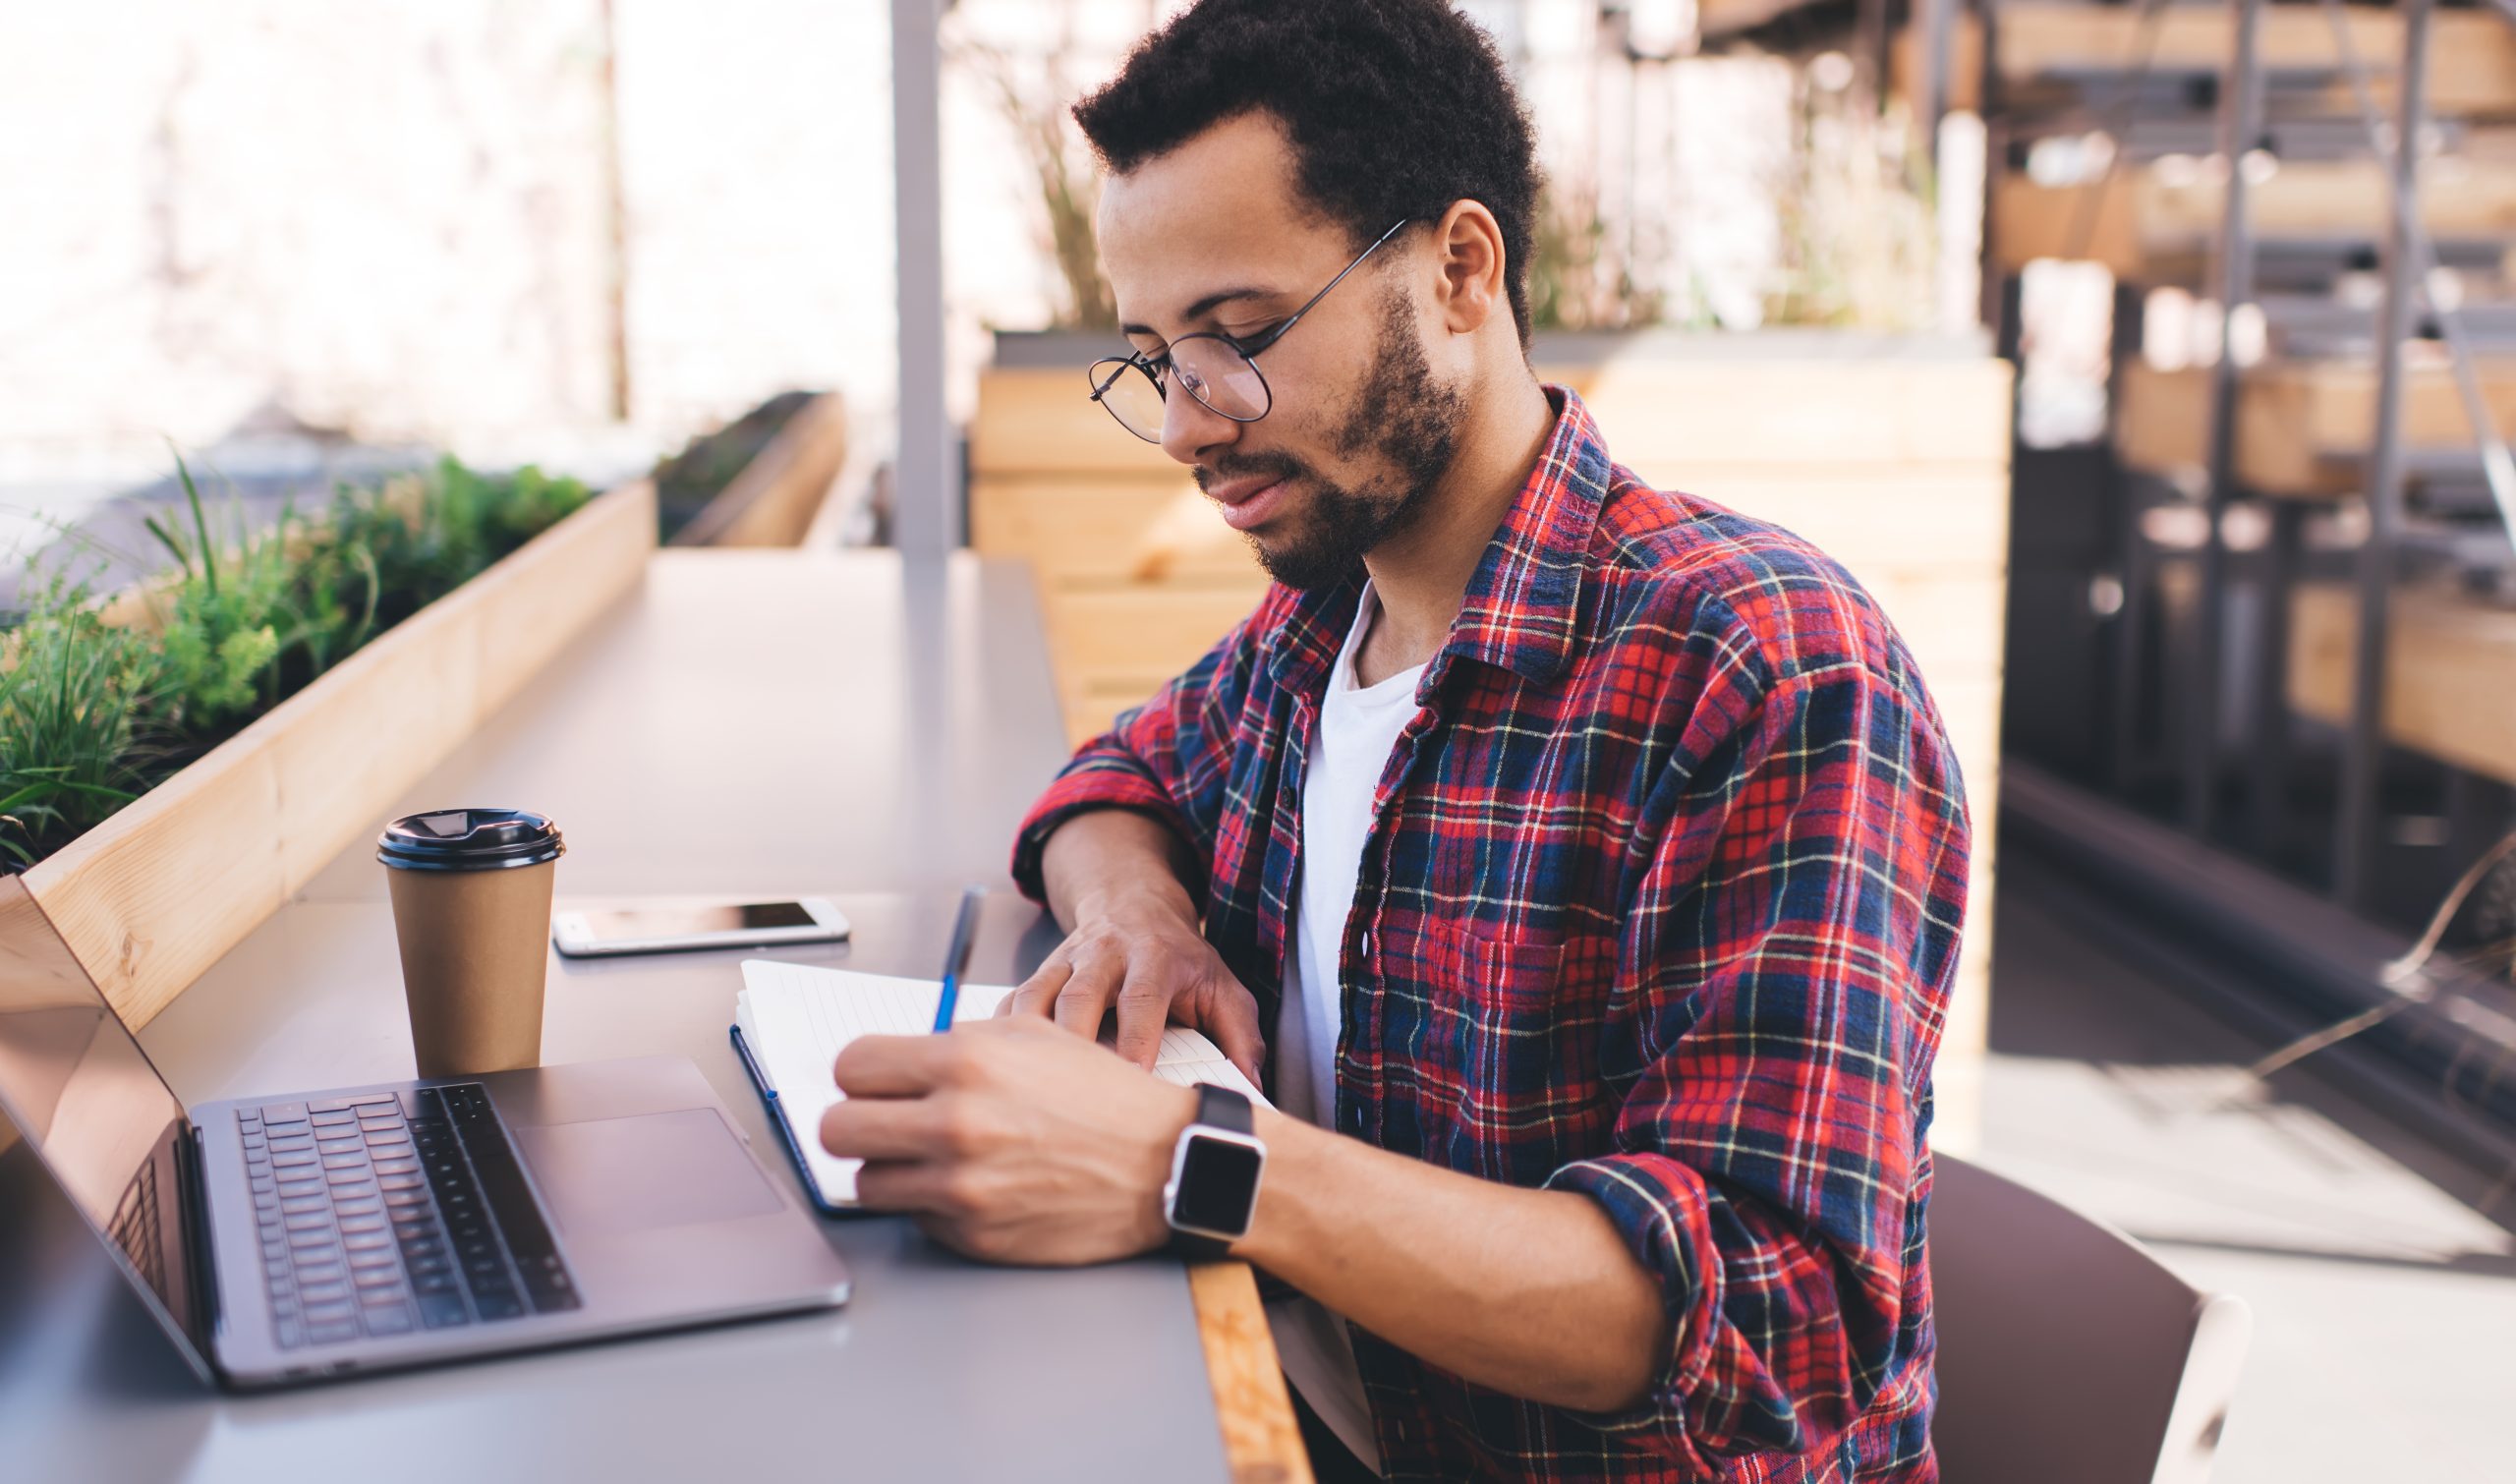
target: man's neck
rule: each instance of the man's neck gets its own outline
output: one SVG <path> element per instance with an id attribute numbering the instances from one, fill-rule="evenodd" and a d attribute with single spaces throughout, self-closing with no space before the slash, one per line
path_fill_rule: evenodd
<path id="1" fill-rule="evenodd" d="M 1380 610 L 1356 657 L 1357 682 L 1366 686 L 1429 660 L 1445 643 L 1483 553 L 1515 499 L 1553 428 L 1556 412 L 1536 380 L 1516 366 L 1514 373 L 1496 377 L 1491 395 L 1467 418 L 1457 456 L 1417 521 L 1365 557 Z"/>

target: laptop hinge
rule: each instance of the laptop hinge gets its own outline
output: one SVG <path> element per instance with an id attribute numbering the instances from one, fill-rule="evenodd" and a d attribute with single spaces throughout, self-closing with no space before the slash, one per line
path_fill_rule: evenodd
<path id="1" fill-rule="evenodd" d="M 178 1141 L 179 1201 L 184 1219 L 193 1227 L 189 1237 L 181 1245 L 192 1271 L 196 1314 L 191 1317 L 194 1333 L 205 1358 L 215 1356 L 215 1339 L 222 1315 L 216 1261 L 212 1248 L 212 1227 L 206 1202 L 205 1161 L 201 1131 L 187 1117 L 182 1121 L 183 1135 Z"/>

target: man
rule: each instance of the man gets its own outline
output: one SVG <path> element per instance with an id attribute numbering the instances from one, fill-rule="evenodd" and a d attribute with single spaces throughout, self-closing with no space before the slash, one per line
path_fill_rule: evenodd
<path id="1" fill-rule="evenodd" d="M 1871 600 L 1837 566 L 1785 532 L 1633 479 L 1572 392 L 1540 386 L 1524 362 L 1535 177 L 1528 127 L 1489 42 L 1439 0 L 1205 0 L 1148 39 L 1076 115 L 1109 168 L 1099 237 L 1131 353 L 1093 371 L 1091 396 L 1190 469 L 1278 582 L 1206 657 L 1079 752 L 1023 825 L 1012 869 L 1069 934 L 999 1022 L 967 1035 L 857 1042 L 841 1056 L 825 1144 L 867 1161 L 859 1192 L 975 1257 L 1046 1265 L 1116 1259 L 1174 1241 L 1243 1257 L 1287 1288 L 1276 1326 L 1323 1477 L 1806 1480 L 1929 1480 L 1930 1295 L 1922 1255 L 1930 1071 L 1963 915 L 1968 830 L 1950 749 L 1909 656 Z M 1271 1111 L 1146 1074 L 1166 1020 L 1201 1028 L 1274 1097 Z M 1090 1040 L 1115 1008 L 1118 1056 Z"/>

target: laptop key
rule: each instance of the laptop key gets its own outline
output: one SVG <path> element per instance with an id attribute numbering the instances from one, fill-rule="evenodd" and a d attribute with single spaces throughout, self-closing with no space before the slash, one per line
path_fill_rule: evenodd
<path id="1" fill-rule="evenodd" d="M 307 1329 L 307 1339 L 309 1343 L 330 1343 L 359 1339 L 359 1329 L 354 1319 L 338 1321 L 317 1323 L 310 1320 Z"/>
<path id="2" fill-rule="evenodd" d="M 364 1322 L 368 1336 L 380 1338 L 412 1333 L 414 1322 L 408 1308 L 397 1301 L 391 1308 L 368 1308 L 364 1313 Z"/>
<path id="3" fill-rule="evenodd" d="M 285 1103 L 263 1106 L 260 1111 L 260 1117 L 264 1123 L 304 1122 L 308 1115 L 308 1109 L 304 1103 Z"/>
<path id="4" fill-rule="evenodd" d="M 274 1324 L 274 1340 L 283 1348 L 296 1348 L 307 1342 L 306 1331 L 302 1320 L 294 1317 L 282 1317 Z"/>
<path id="5" fill-rule="evenodd" d="M 469 1322 L 469 1312 L 461 1296 L 454 1293 L 430 1293 L 423 1291 L 418 1301 L 422 1323 L 430 1329 L 443 1328 Z"/>
<path id="6" fill-rule="evenodd" d="M 476 1304 L 483 1320 L 500 1320 L 521 1317 L 527 1312 L 522 1299 L 510 1291 L 487 1295 L 476 1295 Z"/>

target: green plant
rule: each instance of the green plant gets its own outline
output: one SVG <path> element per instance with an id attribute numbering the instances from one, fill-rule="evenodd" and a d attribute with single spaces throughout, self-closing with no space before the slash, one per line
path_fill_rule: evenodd
<path id="1" fill-rule="evenodd" d="M 453 589 L 541 531 L 581 507 L 592 495 L 583 484 L 527 466 L 506 477 L 485 476 L 446 456 L 429 473 L 398 478 L 376 492 L 343 488 L 336 496 L 330 521 L 335 540 L 363 544 L 373 560 L 380 592 L 378 607 L 388 625 Z"/>
<path id="2" fill-rule="evenodd" d="M 265 532 L 248 533 L 240 516 L 231 541 L 216 539 L 190 469 L 177 454 L 177 469 L 191 518 L 189 535 L 171 521 L 149 516 L 144 525 L 175 559 L 178 575 L 159 633 L 161 679 L 158 722 L 170 735 L 196 744 L 215 740 L 329 667 L 372 635 L 382 583 L 372 552 L 358 533 L 307 521 L 290 505 Z"/>
<path id="3" fill-rule="evenodd" d="M 107 626 L 98 618 L 86 587 L 55 573 L 38 589 L 0 659 L 0 852 L 23 866 L 110 814 L 149 785 L 141 766 L 147 753 L 139 725 L 155 693 L 157 657 L 145 635 Z"/>
<path id="4" fill-rule="evenodd" d="M 1893 331 L 1927 325 L 1933 311 L 1937 229 L 1928 150 L 1900 108 L 1881 115 L 1852 90 L 1827 90 L 1804 77 L 1800 85 L 1794 156 L 1779 196 L 1785 260 L 1765 306 L 1766 322 Z"/>
<path id="5" fill-rule="evenodd" d="M 380 489 L 341 488 L 319 518 L 285 508 L 271 527 L 250 532 L 240 514 L 216 530 L 189 467 L 177 456 L 185 513 L 147 519 L 147 529 L 173 558 L 173 568 L 149 595 L 148 622 L 118 624 L 85 585 L 56 572 L 29 587 L 33 600 L 0 641 L 0 861 L 26 866 L 87 828 L 347 656 L 383 628 L 446 594 L 592 498 L 584 485 L 528 468 L 508 477 L 483 476 L 448 458 L 424 474 L 393 480 Z"/>
<path id="6" fill-rule="evenodd" d="M 1100 182 L 1071 123 L 1065 102 L 1073 95 L 1063 77 L 1063 47 L 1047 59 L 1047 86 L 1026 86 L 1012 58 L 999 49 L 967 39 L 952 46 L 952 58 L 966 66 L 994 92 L 1001 115 L 1012 129 L 1038 180 L 1039 200 L 1045 214 L 1045 245 L 1056 269 L 1063 301 L 1053 313 L 1057 327 L 1113 330 L 1117 324 L 1114 291 L 1100 270 L 1094 220 Z"/>

